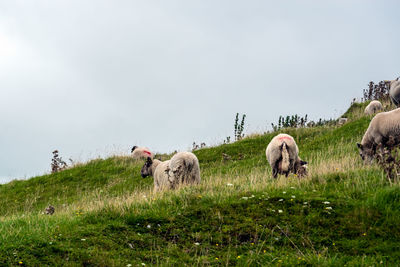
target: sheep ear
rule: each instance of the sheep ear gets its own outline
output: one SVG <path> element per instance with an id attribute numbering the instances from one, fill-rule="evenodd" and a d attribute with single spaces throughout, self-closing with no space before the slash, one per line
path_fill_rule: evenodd
<path id="1" fill-rule="evenodd" d="M 148 157 L 146 162 L 150 164 L 154 163 L 153 162 L 151 158 L 152 157 Z"/>
<path id="2" fill-rule="evenodd" d="M 131 150 L 131 153 L 133 153 L 133 152 L 137 147 L 138 146 L 133 146 Z"/>
<path id="3" fill-rule="evenodd" d="M 362 149 L 362 144 L 358 143 L 357 142 L 357 147 L 360 149 Z"/>
<path id="4" fill-rule="evenodd" d="M 308 164 L 308 162 L 301 160 L 300 161 L 300 165 L 302 166 Z"/>

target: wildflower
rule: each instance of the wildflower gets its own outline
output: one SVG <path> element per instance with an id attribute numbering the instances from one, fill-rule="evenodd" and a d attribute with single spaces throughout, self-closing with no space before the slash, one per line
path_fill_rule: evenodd
<path id="1" fill-rule="evenodd" d="M 125 266 L 130 267 L 132 266 L 132 264 L 128 264 Z"/>
<path id="2" fill-rule="evenodd" d="M 324 209 L 328 210 L 332 210 L 332 207 L 327 207 Z"/>
<path id="3" fill-rule="evenodd" d="M 309 203 L 307 202 L 302 203 L 305 205 L 306 205 Z"/>
<path id="4" fill-rule="evenodd" d="M 148 226 L 147 224 L 147 228 L 150 229 L 151 227 L 150 223 Z"/>
<path id="5" fill-rule="evenodd" d="M 279 199 L 279 203 L 280 202 L 284 201 L 284 199 Z"/>
<path id="6" fill-rule="evenodd" d="M 364 233 L 363 232 L 363 236 L 366 236 L 368 234 Z"/>
<path id="7" fill-rule="evenodd" d="M 50 245 L 54 243 L 53 242 L 49 242 Z"/>
<path id="8" fill-rule="evenodd" d="M 283 213 L 283 210 L 278 210 L 279 213 Z"/>
<path id="9" fill-rule="evenodd" d="M 145 263 L 141 263 L 142 266 L 146 266 L 146 264 Z"/>
<path id="10" fill-rule="evenodd" d="M 199 246 L 201 244 L 197 242 L 195 243 L 194 244 L 194 245 Z"/>
<path id="11" fill-rule="evenodd" d="M 282 260 L 278 260 L 279 263 L 282 263 Z"/>
<path id="12" fill-rule="evenodd" d="M 214 259 L 219 260 L 219 258 L 217 257 Z"/>
<path id="13" fill-rule="evenodd" d="M 240 259 L 241 258 L 240 254 L 238 257 L 237 255 L 237 259 Z"/>
<path id="14" fill-rule="evenodd" d="M 19 261 L 19 264 L 22 265 L 24 263 L 21 261 Z"/>
<path id="15" fill-rule="evenodd" d="M 233 184 L 229 183 L 227 183 L 227 186 L 233 186 Z"/>
<path id="16" fill-rule="evenodd" d="M 286 194 L 286 191 L 283 191 L 283 194 Z"/>
<path id="17" fill-rule="evenodd" d="M 325 201 L 324 200 L 323 204 L 327 205 L 331 203 L 329 201 Z"/>
<path id="18" fill-rule="evenodd" d="M 295 199 L 297 197 L 294 195 L 292 195 L 291 198 Z"/>
<path id="19" fill-rule="evenodd" d="M 248 197 L 242 197 L 243 200 L 248 200 Z"/>
<path id="20" fill-rule="evenodd" d="M 217 244 L 216 242 L 216 246 L 219 246 L 218 242 Z"/>
<path id="21" fill-rule="evenodd" d="M 290 187 L 291 189 L 295 189 L 295 187 Z"/>
<path id="22" fill-rule="evenodd" d="M 86 239 L 81 239 L 81 241 L 86 241 Z"/>
<path id="23" fill-rule="evenodd" d="M 250 198 L 254 198 L 256 196 L 252 195 L 251 196 Z"/>
<path id="24" fill-rule="evenodd" d="M 266 253 L 266 250 L 262 251 L 265 253 Z"/>
<path id="25" fill-rule="evenodd" d="M 333 243 L 333 246 L 335 246 L 335 243 Z"/>
<path id="26" fill-rule="evenodd" d="M 254 245 L 254 243 L 251 243 L 251 245 Z"/>

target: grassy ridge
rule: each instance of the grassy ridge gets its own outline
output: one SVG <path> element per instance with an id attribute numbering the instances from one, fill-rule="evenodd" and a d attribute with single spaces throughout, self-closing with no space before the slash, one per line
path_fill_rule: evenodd
<path id="1" fill-rule="evenodd" d="M 382 264 L 388 266 L 397 265 L 400 259 L 400 229 L 397 224 L 400 213 L 400 189 L 398 184 L 390 185 L 380 170 L 375 166 L 363 166 L 359 158 L 355 144 L 361 137 L 368 125 L 370 118 L 360 116 L 359 111 L 363 108 L 353 106 L 348 112 L 350 122 L 341 127 L 321 127 L 302 129 L 286 129 L 298 142 L 301 157 L 310 163 L 310 177 L 300 180 L 294 176 L 273 180 L 265 156 L 265 148 L 275 134 L 255 135 L 234 143 L 196 151 L 202 170 L 202 184 L 194 187 L 183 187 L 175 191 L 152 193 L 152 180 L 140 178 L 141 163 L 125 157 L 116 157 L 103 160 L 96 160 L 56 174 L 38 177 L 25 181 L 17 181 L 0 186 L 0 265 L 128 266 L 157 265 L 219 265 L 340 266 L 346 265 L 373 266 Z M 54 216 L 46 216 L 40 213 L 50 203 L 57 208 Z M 223 161 L 222 153 L 230 155 L 232 160 Z"/>

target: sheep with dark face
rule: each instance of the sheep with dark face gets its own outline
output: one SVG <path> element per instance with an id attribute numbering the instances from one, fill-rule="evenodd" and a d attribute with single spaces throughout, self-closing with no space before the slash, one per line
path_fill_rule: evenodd
<path id="1" fill-rule="evenodd" d="M 380 101 L 376 100 L 372 100 L 365 109 L 364 112 L 367 115 L 371 115 L 381 111 L 383 111 L 383 107 Z"/>
<path id="2" fill-rule="evenodd" d="M 371 121 L 368 128 L 365 133 L 362 139 L 361 143 L 357 143 L 360 153 L 361 158 L 368 163 L 372 162 L 375 155 L 377 147 L 380 147 L 381 149 L 385 148 L 388 141 L 392 139 L 396 143 L 393 145 L 399 144 L 400 140 L 400 108 L 387 112 L 383 112 L 376 115 Z"/>
<path id="3" fill-rule="evenodd" d="M 153 159 L 149 157 L 148 157 L 146 161 L 141 170 L 141 175 L 144 179 L 145 178 L 149 176 L 153 176 L 154 178 L 154 190 L 157 191 L 163 189 L 168 189 L 172 188 L 172 184 L 169 177 L 169 160 L 163 162 L 157 159 Z"/>
<path id="4" fill-rule="evenodd" d="M 134 146 L 133 147 L 131 150 L 132 157 L 136 159 L 147 159 L 148 157 L 153 158 L 154 158 L 154 154 L 146 147 L 142 147 Z"/>
<path id="5" fill-rule="evenodd" d="M 395 80 L 387 80 L 383 81 L 389 86 L 389 96 L 391 100 L 396 106 L 396 107 L 400 107 L 400 83 L 399 79 L 400 77 L 399 77 Z"/>
<path id="6" fill-rule="evenodd" d="M 172 157 L 169 163 L 169 178 L 172 183 L 172 186 L 175 187 L 179 184 L 199 184 L 201 180 L 199 163 L 197 157 L 193 153 L 189 152 L 179 152 Z"/>
<path id="7" fill-rule="evenodd" d="M 272 169 L 273 177 L 276 178 L 278 174 L 283 174 L 287 177 L 290 172 L 291 172 L 300 176 L 303 176 L 307 174 L 306 162 L 300 159 L 298 155 L 299 151 L 296 143 L 293 138 L 289 135 L 285 134 L 279 134 L 273 138 L 267 147 L 266 152 L 266 156 L 269 163 Z"/>

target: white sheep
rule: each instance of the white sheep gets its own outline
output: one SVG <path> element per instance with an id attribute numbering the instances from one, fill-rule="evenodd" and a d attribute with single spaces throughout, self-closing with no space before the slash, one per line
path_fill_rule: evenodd
<path id="1" fill-rule="evenodd" d="M 371 115 L 381 111 L 383 111 L 383 107 L 380 101 L 376 100 L 372 100 L 365 109 L 364 112 L 367 115 Z"/>
<path id="2" fill-rule="evenodd" d="M 371 162 L 376 152 L 376 148 L 379 146 L 383 149 L 392 136 L 396 139 L 395 141 L 397 145 L 399 143 L 400 129 L 400 108 L 387 112 L 383 112 L 376 115 L 371 121 L 368 128 L 365 133 L 362 139 L 361 143 L 356 143 L 360 151 L 360 155 L 363 160 L 369 163 Z"/>
<path id="3" fill-rule="evenodd" d="M 392 102 L 398 107 L 400 107 L 400 83 L 399 79 L 400 77 L 399 77 L 395 80 L 385 80 L 384 82 L 387 84 L 389 84 L 389 95 Z"/>
<path id="4" fill-rule="evenodd" d="M 189 152 L 179 152 L 174 155 L 171 159 L 169 163 L 169 178 L 172 184 L 172 187 L 175 188 L 179 184 L 199 184 L 201 180 L 199 162 L 197 158 L 193 153 Z"/>
<path id="5" fill-rule="evenodd" d="M 273 177 L 276 178 L 278 174 L 283 174 L 287 177 L 290 172 L 301 175 L 306 175 L 307 171 L 306 162 L 300 159 L 298 155 L 299 151 L 296 143 L 294 139 L 290 135 L 286 134 L 279 134 L 273 138 L 267 147 L 266 151 L 266 155 L 267 159 L 270 164 L 273 173 Z"/>
<path id="6" fill-rule="evenodd" d="M 151 152 L 149 148 L 145 147 L 132 146 L 134 147 L 131 149 L 132 157 L 136 159 L 143 159 L 141 158 L 147 159 L 149 157 L 153 159 L 154 158 L 154 154 Z"/>
<path id="7" fill-rule="evenodd" d="M 146 161 L 141 170 L 141 176 L 144 178 L 148 176 L 153 176 L 154 178 L 154 190 L 156 191 L 166 188 L 164 189 L 169 189 L 173 187 L 171 182 L 169 178 L 169 166 L 170 160 L 164 161 L 163 162 L 157 159 L 153 159 L 149 156 Z"/>

